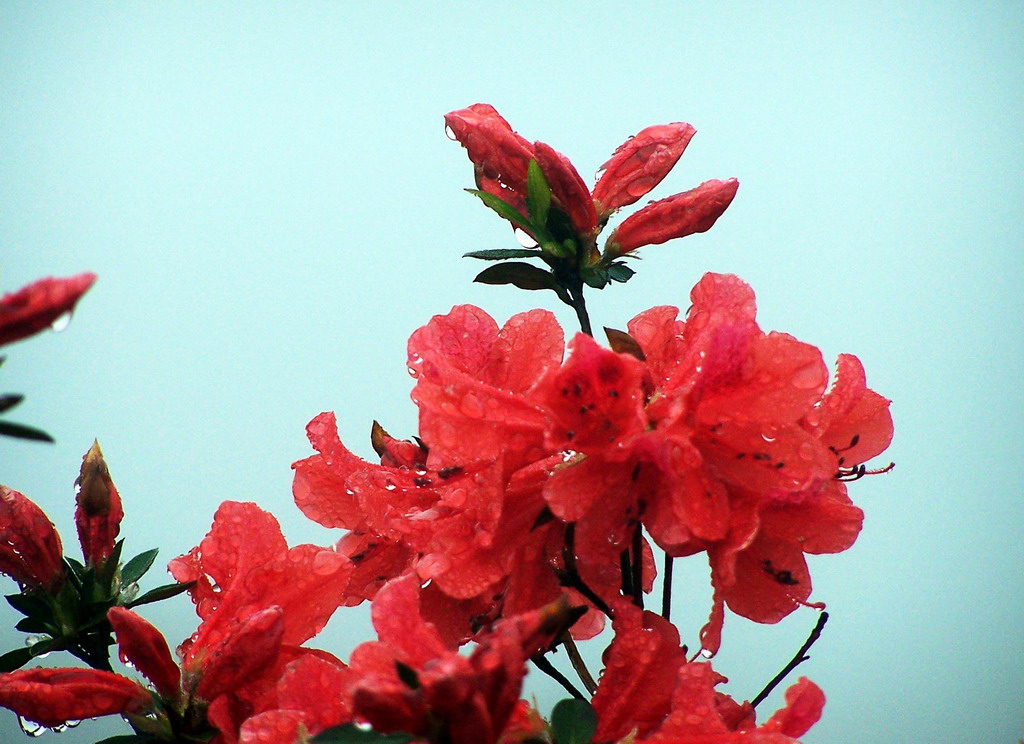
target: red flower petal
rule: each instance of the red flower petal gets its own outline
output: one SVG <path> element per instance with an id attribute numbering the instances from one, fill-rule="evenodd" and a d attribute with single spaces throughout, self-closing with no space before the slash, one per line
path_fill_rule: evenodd
<path id="1" fill-rule="evenodd" d="M 50 326 L 62 315 L 72 312 L 77 302 L 97 278 L 95 274 L 85 273 L 64 279 L 52 278 L 41 279 L 15 292 L 4 295 L 0 300 L 0 346 L 34 334 Z"/>
<path id="2" fill-rule="evenodd" d="M 502 187 L 524 195 L 527 169 L 529 162 L 533 157 L 533 148 L 527 140 L 514 132 L 508 122 L 489 104 L 478 103 L 467 108 L 450 112 L 444 116 L 449 136 L 461 143 L 466 148 L 469 158 L 480 170 L 486 179 L 500 183 Z"/>
<path id="3" fill-rule="evenodd" d="M 640 738 L 655 730 L 670 710 L 672 692 L 680 667 L 686 663 L 684 652 L 680 646 L 678 632 L 674 626 L 654 613 L 640 610 L 624 599 L 615 604 L 614 637 L 604 656 L 605 667 L 592 703 L 599 719 L 595 741 L 617 741 L 635 729 Z"/>
<path id="4" fill-rule="evenodd" d="M 197 660 L 199 668 L 192 665 L 192 673 L 200 675 L 196 693 L 199 697 L 208 701 L 245 683 L 253 676 L 271 666 L 279 653 L 284 633 L 284 615 L 280 607 L 271 607 L 248 616 L 216 644 L 204 650 L 202 657 Z"/>
<path id="5" fill-rule="evenodd" d="M 623 255 L 645 245 L 664 243 L 669 240 L 709 230 L 733 200 L 738 188 L 738 182 L 735 178 L 726 181 L 714 180 L 707 181 L 692 190 L 653 202 L 623 221 L 608 239 L 606 251 L 609 256 Z"/>
<path id="6" fill-rule="evenodd" d="M 600 206 L 601 213 L 606 214 L 637 201 L 655 187 L 677 163 L 696 130 L 689 124 L 677 122 L 665 125 L 656 125 L 645 128 L 618 147 L 610 159 L 600 167 L 604 171 L 593 190 L 593 198 Z"/>
<path id="7" fill-rule="evenodd" d="M 63 580 L 62 547 L 60 538 L 53 525 L 39 507 L 21 493 L 0 484 L 0 573 L 8 575 L 23 585 L 43 588 L 51 592 L 56 590 Z"/>
<path id="8" fill-rule="evenodd" d="M 107 615 L 116 636 L 122 661 L 130 663 L 153 684 L 159 694 L 171 700 L 176 699 L 180 693 L 180 670 L 172 657 L 166 640 L 156 628 L 133 611 L 120 607 L 114 607 L 109 610 Z"/>
<path id="9" fill-rule="evenodd" d="M 824 692 L 813 682 L 805 677 L 800 677 L 797 683 L 788 688 L 785 694 L 786 706 L 775 713 L 763 726 L 764 731 L 776 731 L 791 737 L 802 736 L 820 719 L 825 702 Z"/>
<path id="10" fill-rule="evenodd" d="M 53 668 L 34 668 L 0 675 L 0 705 L 9 708 L 23 718 L 51 728 L 68 722 L 107 715 L 139 712 L 152 701 L 150 693 L 135 682 L 110 672 L 89 669 Z"/>

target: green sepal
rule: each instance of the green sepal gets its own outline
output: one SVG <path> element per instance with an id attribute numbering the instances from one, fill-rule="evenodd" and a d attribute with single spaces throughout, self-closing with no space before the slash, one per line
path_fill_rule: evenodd
<path id="1" fill-rule="evenodd" d="M 590 744 L 597 728 L 597 716 L 591 704 L 585 700 L 575 699 L 565 699 L 556 704 L 552 712 L 550 725 L 556 744 Z"/>
<path id="2" fill-rule="evenodd" d="M 25 425 L 7 421 L 0 421 L 0 435 L 4 435 L 16 438 L 37 441 L 42 441 L 51 443 L 55 441 L 52 436 L 39 429 Z"/>
<path id="3" fill-rule="evenodd" d="M 0 413 L 5 412 L 13 408 L 22 402 L 24 398 L 24 395 L 14 394 L 8 394 L 0 396 Z"/>
<path id="4" fill-rule="evenodd" d="M 607 270 L 596 267 L 584 268 L 580 271 L 580 277 L 587 285 L 596 289 L 603 289 L 609 282 L 608 274 Z"/>
<path id="5" fill-rule="evenodd" d="M 526 204 L 530 217 L 534 224 L 541 226 L 546 225 L 549 210 L 551 202 L 551 189 L 543 172 L 536 159 L 530 159 L 527 171 L 527 189 Z"/>
<path id="6" fill-rule="evenodd" d="M 386 734 L 370 730 L 364 730 L 351 723 L 341 725 L 326 729 L 315 736 L 310 740 L 316 744 L 407 744 L 418 737 L 403 733 L 392 733 Z"/>
<path id="7" fill-rule="evenodd" d="M 121 570 L 121 582 L 123 586 L 135 583 L 150 569 L 158 553 L 158 549 L 153 548 L 137 555 L 125 563 Z"/>
<path id="8" fill-rule="evenodd" d="M 109 597 L 111 592 L 109 590 L 113 587 L 114 579 L 120 560 L 124 543 L 124 539 L 116 541 L 110 555 L 106 558 L 98 569 L 98 582 Z"/>
<path id="9" fill-rule="evenodd" d="M 552 273 L 533 265 L 520 262 L 510 262 L 489 267 L 478 274 L 474 281 L 480 283 L 495 285 L 511 284 L 521 289 L 528 290 L 535 290 L 548 289 L 555 291 L 563 302 L 571 302 L 566 290 L 560 285 Z"/>
<path id="10" fill-rule="evenodd" d="M 536 249 L 518 248 L 520 249 L 492 249 L 468 252 L 462 255 L 467 257 L 485 260 L 503 260 L 515 258 L 522 258 L 543 257 L 544 251 Z"/>
<path id="11" fill-rule="evenodd" d="M 523 215 L 512 205 L 506 202 L 499 197 L 482 190 L 472 189 L 466 189 L 467 192 L 480 198 L 483 203 L 502 217 L 517 225 L 531 231 L 532 226 L 529 220 Z"/>
<path id="12" fill-rule="evenodd" d="M 193 587 L 197 583 L 194 581 L 184 583 L 165 585 L 151 590 L 143 594 L 134 600 L 124 605 L 128 609 L 166 599 L 182 593 Z"/>
<path id="13" fill-rule="evenodd" d="M 611 280 L 621 283 L 627 282 L 636 272 L 625 263 L 617 262 L 610 265 L 607 270 L 607 274 Z"/>

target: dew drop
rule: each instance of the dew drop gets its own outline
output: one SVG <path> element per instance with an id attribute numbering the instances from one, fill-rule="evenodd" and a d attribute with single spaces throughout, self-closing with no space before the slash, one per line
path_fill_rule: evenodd
<path id="1" fill-rule="evenodd" d="M 19 726 L 25 734 L 31 737 L 38 737 L 49 730 L 48 728 L 43 725 L 19 716 L 18 719 Z"/>
<path id="2" fill-rule="evenodd" d="M 50 325 L 51 330 L 58 333 L 64 331 L 69 325 L 72 319 L 72 312 L 69 311 L 58 316 Z"/>
<path id="3" fill-rule="evenodd" d="M 458 141 L 455 133 L 451 126 L 446 124 L 445 129 L 445 134 L 447 138 L 453 141 Z"/>
<path id="4" fill-rule="evenodd" d="M 816 450 L 815 446 L 810 442 L 803 442 L 798 449 L 799 457 L 806 461 L 813 461 Z"/>
<path id="5" fill-rule="evenodd" d="M 825 379 L 825 373 L 817 364 L 809 364 L 794 373 L 791 381 L 794 387 L 805 390 L 810 390 L 824 385 Z"/>
<path id="6" fill-rule="evenodd" d="M 700 656 L 706 659 L 713 658 L 714 654 L 711 650 L 703 647 L 700 651 Z"/>
<path id="7" fill-rule="evenodd" d="M 514 230 L 514 234 L 519 244 L 525 248 L 537 248 L 538 242 L 524 230 L 518 227 Z"/>
<path id="8" fill-rule="evenodd" d="M 483 405 L 477 396 L 468 392 L 461 400 L 460 405 L 461 412 L 468 417 L 473 418 L 483 418 L 485 411 Z"/>

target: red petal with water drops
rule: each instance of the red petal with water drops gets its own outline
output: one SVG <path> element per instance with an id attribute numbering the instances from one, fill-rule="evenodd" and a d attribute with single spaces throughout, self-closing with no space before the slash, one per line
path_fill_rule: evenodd
<path id="1" fill-rule="evenodd" d="M 251 615 L 235 625 L 218 643 L 204 649 L 204 653 L 197 660 L 200 676 L 196 694 L 204 700 L 212 700 L 219 695 L 233 690 L 273 664 L 281 647 L 284 630 L 284 614 L 280 607 L 271 607 Z"/>
<path id="2" fill-rule="evenodd" d="M 309 518 L 326 527 L 341 527 L 351 529 L 359 529 L 365 521 L 356 497 L 346 489 L 346 480 L 352 473 L 370 464 L 353 454 L 340 442 L 334 413 L 319 414 L 306 427 L 308 439 L 318 454 L 293 463 L 292 467 L 295 471 L 293 494 L 297 506 Z"/>
<path id="3" fill-rule="evenodd" d="M 159 694 L 169 700 L 175 700 L 180 694 L 180 669 L 171 654 L 166 640 L 159 630 L 133 611 L 120 607 L 113 607 L 108 612 L 107 617 L 115 633 L 122 661 L 130 663 L 153 684 Z"/>
<path id="4" fill-rule="evenodd" d="M 735 178 L 726 181 L 714 180 L 707 181 L 692 190 L 653 202 L 623 221 L 607 240 L 607 254 L 614 257 L 628 253 L 642 246 L 663 243 L 669 240 L 709 230 L 730 204 L 738 188 L 738 182 Z"/>
<path id="5" fill-rule="evenodd" d="M 863 366 L 857 357 L 843 353 L 837 360 L 837 372 L 833 387 L 824 397 L 820 407 L 807 414 L 806 425 L 819 433 L 823 444 L 831 446 L 846 467 L 865 462 L 885 450 L 890 443 L 893 435 L 893 423 L 889 408 L 890 401 L 866 387 L 866 379 Z"/>
<path id="6" fill-rule="evenodd" d="M 34 668 L 0 675 L 0 706 L 9 708 L 23 718 L 52 728 L 69 722 L 107 715 L 141 712 L 152 700 L 149 692 L 143 687 L 123 676 L 100 670 L 69 668 Z"/>
<path id="7" fill-rule="evenodd" d="M 36 504 L 19 492 L 0 484 L 0 572 L 9 576 L 23 585 L 43 588 L 51 592 L 55 591 L 63 581 L 62 545 L 59 535 L 51 522 Z"/>
<path id="8" fill-rule="evenodd" d="M 500 183 L 502 187 L 524 195 L 527 169 L 529 162 L 533 157 L 533 148 L 529 141 L 514 132 L 508 122 L 490 104 L 478 103 L 466 108 L 450 112 L 444 116 L 449 136 L 458 141 L 466 148 L 469 158 L 482 172 L 486 179 Z"/>
<path id="9" fill-rule="evenodd" d="M 618 147 L 610 159 L 601 166 L 603 172 L 593 190 L 593 198 L 598 204 L 602 213 L 606 214 L 637 201 L 655 187 L 675 165 L 695 133 L 695 129 L 687 123 L 676 122 L 664 125 L 656 125 L 645 128 Z"/>
<path id="10" fill-rule="evenodd" d="M 63 315 L 71 313 L 80 298 L 91 286 L 97 277 L 91 273 L 84 273 L 79 275 L 63 279 L 48 277 L 37 281 L 15 292 L 4 295 L 0 300 L 0 346 L 32 335 L 49 327 Z"/>
<path id="11" fill-rule="evenodd" d="M 643 363 L 629 355 L 616 353 L 601 347 L 589 336 L 578 333 L 570 344 L 571 354 L 568 360 L 550 379 L 544 392 L 544 400 L 556 423 L 548 432 L 549 443 L 556 449 L 563 448 L 587 452 L 606 448 L 617 440 L 643 431 L 646 425 L 642 397 Z"/>
<path id="12" fill-rule="evenodd" d="M 640 610 L 626 600 L 615 603 L 614 638 L 604 655 L 605 667 L 592 703 L 599 719 L 595 741 L 616 741 L 635 730 L 641 738 L 653 731 L 670 711 L 672 692 L 680 667 L 686 663 L 676 627 L 656 614 Z"/>
<path id="13" fill-rule="evenodd" d="M 577 234 L 585 238 L 595 235 L 598 222 L 595 206 L 589 190 L 575 168 L 566 156 L 558 152 L 543 142 L 534 142 L 535 157 L 548 182 L 555 201 L 567 214 Z"/>

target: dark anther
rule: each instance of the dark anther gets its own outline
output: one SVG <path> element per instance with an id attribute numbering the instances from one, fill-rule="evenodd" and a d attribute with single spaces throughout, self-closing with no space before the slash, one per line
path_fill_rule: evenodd
<path id="1" fill-rule="evenodd" d="M 463 468 L 460 466 L 449 466 L 438 471 L 438 475 L 441 479 L 446 480 L 463 472 Z"/>
<path id="2" fill-rule="evenodd" d="M 751 457 L 755 460 L 762 461 L 766 461 L 771 459 L 770 454 L 764 453 L 754 453 Z"/>
<path id="3" fill-rule="evenodd" d="M 798 585 L 799 581 L 793 577 L 792 573 L 788 570 L 782 569 L 775 569 L 770 559 L 766 559 L 762 561 L 763 569 L 766 573 L 772 576 L 774 580 L 780 584 L 790 586 Z"/>
<path id="4" fill-rule="evenodd" d="M 845 482 L 851 482 L 869 475 L 875 475 L 887 473 L 895 467 L 895 462 L 889 462 L 891 463 L 883 468 L 868 470 L 864 464 L 857 465 L 849 468 L 845 468 L 841 467 L 834 476 L 835 479 Z"/>
<path id="5" fill-rule="evenodd" d="M 426 487 L 432 485 L 432 481 L 430 478 L 422 477 L 417 477 L 413 479 L 413 483 L 418 487 Z"/>
<path id="6" fill-rule="evenodd" d="M 775 462 L 777 463 L 773 466 L 777 469 L 783 468 L 785 464 L 786 463 L 779 461 L 781 462 Z"/>

